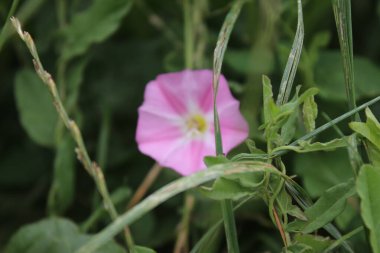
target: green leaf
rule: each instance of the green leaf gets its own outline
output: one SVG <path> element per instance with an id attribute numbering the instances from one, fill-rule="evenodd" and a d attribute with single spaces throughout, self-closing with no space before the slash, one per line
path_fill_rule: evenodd
<path id="1" fill-rule="evenodd" d="M 224 178 L 220 178 L 216 180 L 215 181 L 211 188 L 205 187 L 200 188 L 199 190 L 207 197 L 216 200 L 221 200 L 228 199 L 237 200 L 247 196 L 253 194 L 250 189 L 242 186 L 236 182 Z"/>
<path id="2" fill-rule="evenodd" d="M 207 167 L 212 167 L 210 166 L 221 164 L 231 162 L 226 157 L 222 155 L 217 155 L 219 156 L 208 156 L 204 157 L 204 163 L 205 163 Z"/>
<path id="3" fill-rule="evenodd" d="M 17 73 L 15 81 L 15 91 L 16 101 L 22 126 L 26 131 L 32 140 L 41 145 L 51 147 L 55 145 L 55 129 L 57 121 L 57 114 L 53 105 L 51 99 L 48 89 L 40 80 L 35 72 L 25 68 Z"/>
<path id="4" fill-rule="evenodd" d="M 82 245 L 88 241 L 92 236 L 84 234 L 81 234 L 76 224 L 66 219 L 53 217 L 25 226 L 18 230 L 12 237 L 5 250 L 5 253 L 72 253 Z M 94 252 L 99 253 L 107 252 L 108 253 L 121 253 L 125 252 L 122 248 L 112 241 L 110 241 Z"/>
<path id="5" fill-rule="evenodd" d="M 380 188 L 380 167 L 377 167 L 369 165 L 363 165 L 358 175 L 356 188 L 359 196 L 361 200 L 361 215 L 367 228 L 369 229 L 370 233 L 370 241 L 372 249 L 374 253 L 380 253 L 380 200 L 379 196 Z"/>
<path id="6" fill-rule="evenodd" d="M 318 110 L 317 105 L 314 100 L 314 96 L 310 96 L 306 98 L 303 105 L 303 121 L 306 129 L 308 133 L 309 132 L 313 131 L 315 128 L 315 121 L 317 117 L 318 113 Z"/>
<path id="7" fill-rule="evenodd" d="M 294 205 L 293 205 L 291 196 L 289 195 L 285 189 L 284 187 L 279 194 L 276 199 L 279 206 L 280 207 L 281 215 L 290 215 L 299 219 L 300 220 L 306 221 L 307 219 L 304 213 L 298 206 Z"/>
<path id="8" fill-rule="evenodd" d="M 373 145 L 372 143 L 368 142 L 367 143 L 367 150 L 368 156 L 370 160 L 373 164 L 375 166 L 380 166 L 380 149 Z"/>
<path id="9" fill-rule="evenodd" d="M 67 91 L 68 95 L 66 103 L 68 112 L 70 113 L 77 104 L 79 96 L 80 90 L 81 85 L 83 81 L 84 75 L 85 70 L 88 62 L 88 58 L 83 58 L 71 65 L 67 72 Z"/>
<path id="10" fill-rule="evenodd" d="M 367 150 L 369 158 L 372 163 L 377 166 L 380 164 L 380 124 L 369 108 L 367 107 L 365 111 L 367 118 L 365 123 L 361 122 L 352 122 L 349 124 L 350 128 L 361 135 L 367 139 Z"/>
<path id="11" fill-rule="evenodd" d="M 63 49 L 62 54 L 65 59 L 69 59 L 82 54 L 93 44 L 102 42 L 106 39 L 113 33 L 114 33 L 119 26 L 123 18 L 131 8 L 133 1 L 129 0 L 110 0 L 106 1 L 100 0 L 94 0 L 92 5 L 84 11 L 74 16 L 71 22 L 64 31 L 64 36 L 66 43 Z"/>
<path id="12" fill-rule="evenodd" d="M 325 99 L 346 102 L 346 95 L 344 77 L 342 70 L 342 58 L 339 50 L 334 51 L 323 51 L 320 53 L 318 62 L 315 66 L 315 77 L 317 86 L 320 90 L 320 95 Z M 361 99 L 375 96 L 380 94 L 380 87 L 378 84 L 378 80 L 380 80 L 380 69 L 367 58 L 355 56 L 354 61 L 355 68 L 354 70 L 356 94 L 356 99 Z"/>
<path id="13" fill-rule="evenodd" d="M 263 75 L 262 79 L 263 85 L 263 106 L 264 124 L 267 124 L 273 121 L 274 116 L 278 114 L 279 113 L 279 109 L 276 105 L 273 99 L 273 95 L 271 82 L 269 78 L 267 76 Z"/>
<path id="14" fill-rule="evenodd" d="M 289 224 L 287 228 L 290 231 L 301 231 L 304 233 L 310 233 L 324 226 L 330 222 L 344 210 L 347 198 L 355 194 L 354 180 L 351 180 L 346 183 L 342 183 L 338 185 L 334 186 L 326 191 L 324 193 L 317 201 L 314 205 L 304 211 L 308 221 L 300 221 L 298 220 Z"/>
<path id="15" fill-rule="evenodd" d="M 75 190 L 75 163 L 76 159 L 75 154 L 75 145 L 73 140 L 69 134 L 65 134 L 64 136 L 58 145 L 55 159 L 54 164 L 54 174 L 53 183 L 50 190 L 49 195 L 49 212 L 57 214 L 64 213 L 67 208 L 70 207 L 71 203 L 73 202 Z"/>
<path id="16" fill-rule="evenodd" d="M 332 245 L 333 241 L 326 237 L 315 236 L 308 234 L 298 234 L 294 237 L 294 241 L 302 244 L 307 245 L 312 248 L 312 253 L 318 253 L 322 252 L 326 249 L 331 245 Z"/>
<path id="17" fill-rule="evenodd" d="M 152 249 L 146 247 L 140 246 L 135 246 L 132 252 L 137 253 L 155 253 L 157 252 Z"/>
<path id="18" fill-rule="evenodd" d="M 297 243 L 292 245 L 291 245 L 285 249 L 285 247 L 282 252 L 287 253 L 312 253 L 313 251 L 313 249 L 309 246 L 305 244 Z"/>
<path id="19" fill-rule="evenodd" d="M 307 153 L 296 156 L 294 160 L 295 168 L 295 173 L 301 177 L 304 183 L 304 187 L 312 198 L 318 197 L 327 189 L 333 186 L 346 181 L 354 176 L 349 161 L 347 153 L 344 149 L 339 149 L 331 152 L 319 152 Z"/>
<path id="20" fill-rule="evenodd" d="M 367 119 L 365 123 L 359 122 L 351 122 L 349 125 L 351 129 L 363 136 L 367 139 L 379 149 L 380 149 L 380 124 L 369 108 L 366 108 L 365 113 L 366 113 Z"/>
<path id="21" fill-rule="evenodd" d="M 273 152 L 277 152 L 283 150 L 291 150 L 300 153 L 304 153 L 320 151 L 332 151 L 338 148 L 346 147 L 347 145 L 347 141 L 341 138 L 337 139 L 335 139 L 325 143 L 317 142 L 311 143 L 311 141 L 299 141 L 297 146 L 290 146 L 292 145 L 286 146 L 282 146 L 274 149 Z"/>
<path id="22" fill-rule="evenodd" d="M 225 57 L 225 63 L 238 73 L 242 74 L 257 73 L 269 73 L 273 71 L 274 65 L 274 60 L 273 53 L 270 48 L 264 45 L 255 45 L 254 50 L 238 49 L 230 49 L 226 52 Z"/>

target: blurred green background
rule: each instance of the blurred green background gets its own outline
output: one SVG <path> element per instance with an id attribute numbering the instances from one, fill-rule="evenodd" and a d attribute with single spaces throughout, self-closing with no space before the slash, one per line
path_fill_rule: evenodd
<path id="1" fill-rule="evenodd" d="M 155 162 L 138 152 L 135 140 L 137 108 L 141 104 L 146 83 L 160 73 L 184 69 L 183 26 L 183 5 L 181 0 L 81 0 L 19 0 L 15 14 L 21 20 L 24 27 L 34 38 L 45 68 L 54 76 L 71 116 L 79 122 L 90 154 L 104 169 L 110 191 L 119 197 L 117 208 L 122 212 L 129 198 Z M 57 117 L 47 90 L 35 74 L 29 53 L 10 25 L 3 27 L 12 4 L 11 0 L 0 0 L 0 26 L 3 30 L 0 43 L 0 252 L 12 235 L 22 226 L 42 219 L 50 215 L 64 216 L 85 227 L 88 232 L 95 232 L 111 221 L 105 213 L 93 222 L 87 219 L 101 204 L 91 179 L 76 160 L 73 143 Z M 257 129 L 261 122 L 261 75 L 269 75 L 276 91 L 295 35 L 297 16 L 296 0 L 251 0 L 246 3 L 233 31 L 222 69 L 235 95 L 241 102 L 241 110 L 250 125 L 250 135 L 260 147 L 263 136 Z M 304 88 L 316 86 L 321 90 L 317 98 L 319 111 L 334 117 L 347 111 L 342 64 L 331 1 L 304 0 L 305 41 L 296 81 Z M 356 92 L 359 105 L 380 93 L 380 0 L 352 0 L 352 9 Z M 349 178 L 347 153 L 343 150 L 329 153 L 294 156 L 290 154 L 284 158 L 289 172 L 297 175 L 312 197 L 318 197 L 324 189 Z M 161 205 L 132 226 L 132 231 L 137 243 L 155 248 L 159 252 L 171 252 L 176 235 L 176 226 L 180 222 L 183 194 Z M 194 62 L 196 68 L 211 68 L 213 52 L 219 30 L 231 4 L 226 0 L 192 0 L 195 45 Z M 245 205 L 236 215 L 242 252 L 280 251 L 282 247 L 281 238 L 269 219 L 264 203 L 257 201 Z M 197 200 L 191 222 L 190 243 L 196 242 L 205 230 L 220 217 L 219 203 L 206 199 L 196 192 Z M 360 221 L 352 212 L 346 211 L 339 218 L 337 224 L 342 231 L 349 231 Z M 178 177 L 172 170 L 164 170 L 151 190 L 156 189 Z M 362 245 L 363 238 L 354 238 L 355 246 L 365 252 Z M 337 135 L 332 129 L 321 136 L 322 140 Z M 380 113 L 380 106 L 376 105 L 372 108 L 377 117 Z M 349 132 L 346 122 L 339 125 L 344 132 Z M 246 151 L 244 144 L 233 152 Z M 319 125 L 327 121 L 322 117 L 318 117 Z M 208 252 L 220 252 L 217 247 Z"/>

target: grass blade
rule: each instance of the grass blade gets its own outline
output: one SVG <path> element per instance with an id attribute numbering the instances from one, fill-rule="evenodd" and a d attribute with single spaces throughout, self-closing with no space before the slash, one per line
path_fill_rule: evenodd
<path id="1" fill-rule="evenodd" d="M 231 33 L 235 23 L 240 13 L 242 7 L 245 1 L 243 0 L 236 0 L 232 6 L 231 9 L 227 15 L 221 29 L 219 33 L 218 40 L 214 51 L 213 72 L 213 100 L 215 139 L 216 151 L 216 155 L 223 155 L 222 139 L 219 119 L 216 100 L 218 91 L 219 81 L 224 56 Z M 239 248 L 237 236 L 235 220 L 234 218 L 232 200 L 222 200 L 221 205 L 224 223 L 227 242 L 228 252 L 235 253 L 239 253 Z"/>
<path id="2" fill-rule="evenodd" d="M 5 22 L 1 30 L 0 37 L 0 52 L 2 48 L 6 40 L 5 33 L 6 30 L 8 29 L 10 17 L 13 16 L 18 5 L 19 1 L 20 0 L 13 0 L 11 7 L 9 11 L 6 20 L 5 18 Z"/>
<path id="3" fill-rule="evenodd" d="M 355 95 L 354 78 L 354 72 L 353 49 L 352 31 L 351 12 L 351 0 L 332 0 L 336 25 L 337 27 L 338 35 L 342 57 L 345 83 L 346 92 L 348 103 L 350 111 L 356 107 Z M 358 113 L 351 120 L 358 120 Z"/>
<path id="4" fill-rule="evenodd" d="M 289 55 L 287 63 L 281 81 L 279 93 L 277 99 L 277 106 L 285 103 L 288 101 L 294 80 L 299 61 L 301 54 L 303 45 L 304 33 L 303 15 L 302 8 L 302 4 L 301 0 L 297 0 L 298 11 L 298 15 L 297 28 L 295 37 L 290 54 Z"/>
<path id="5" fill-rule="evenodd" d="M 225 175 L 252 172 L 268 172 L 282 177 L 286 177 L 282 173 L 272 166 L 272 165 L 260 162 L 248 162 L 243 163 L 227 163 L 213 166 L 206 170 L 204 170 L 186 177 L 183 177 L 165 186 L 149 196 L 127 212 L 121 215 L 108 226 L 96 235 L 75 253 L 90 253 L 94 251 L 120 232 L 125 226 L 129 225 L 156 207 L 170 198 L 180 193 L 197 186 Z"/>

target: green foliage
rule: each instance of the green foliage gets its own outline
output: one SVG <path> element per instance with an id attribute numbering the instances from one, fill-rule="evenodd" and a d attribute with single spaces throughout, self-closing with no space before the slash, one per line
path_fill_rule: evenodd
<path id="1" fill-rule="evenodd" d="M 349 125 L 351 129 L 358 133 L 362 136 L 366 138 L 367 142 L 367 147 L 368 155 L 370 159 L 373 164 L 378 165 L 380 164 L 380 124 L 369 108 L 367 108 L 365 112 L 366 112 L 367 119 L 365 123 L 359 122 L 351 122 Z"/>
<path id="2" fill-rule="evenodd" d="M 135 249 L 134 247 L 133 252 L 138 253 L 154 253 L 157 252 L 149 248 L 141 246 L 135 246 Z"/>
<path id="3" fill-rule="evenodd" d="M 48 90 L 33 70 L 25 69 L 17 73 L 15 84 L 15 92 L 16 100 L 21 122 L 28 135 L 36 142 L 41 145 L 51 147 L 55 145 L 55 129 L 57 121 L 57 114 L 51 100 Z"/>
<path id="4" fill-rule="evenodd" d="M 82 12 L 75 15 L 69 25 L 64 29 L 64 36 L 66 40 L 66 43 L 63 49 L 62 54 L 63 58 L 69 59 L 82 54 L 92 45 L 103 41 L 118 28 L 122 19 L 130 9 L 133 1 L 115 0 L 111 0 L 106 2 L 101 0 L 95 0 L 89 8 Z"/>
<path id="5" fill-rule="evenodd" d="M 314 100 L 314 96 L 309 96 L 311 97 L 306 98 L 304 103 L 302 113 L 303 111 L 303 118 L 305 127 L 308 133 L 315 129 L 315 121 L 317 117 L 318 113 L 318 110 L 317 105 Z"/>
<path id="6" fill-rule="evenodd" d="M 294 135 L 295 124 L 295 120 L 298 112 L 298 107 L 311 97 L 318 93 L 318 89 L 314 88 L 309 89 L 305 91 L 302 95 L 298 96 L 299 90 L 301 88 L 297 88 L 296 94 L 291 101 L 285 104 L 281 105 L 276 105 L 273 98 L 272 86 L 268 77 L 263 76 L 263 108 L 264 124 L 260 128 L 265 130 L 265 138 L 269 143 L 274 142 L 278 145 L 286 144 L 291 140 Z M 281 139 L 278 133 L 281 128 L 283 128 L 281 132 Z"/>
<path id="7" fill-rule="evenodd" d="M 306 208 L 305 214 L 308 221 L 300 221 L 298 220 L 289 224 L 286 230 L 293 231 L 300 231 L 304 233 L 310 233 L 324 226 L 330 222 L 338 215 L 344 210 L 347 198 L 348 198 L 355 194 L 354 180 L 351 180 L 346 183 L 342 183 L 332 187 L 326 191 L 322 195 L 314 205 L 307 209 Z"/>
<path id="8" fill-rule="evenodd" d="M 277 148 L 274 149 L 273 152 L 277 152 L 283 150 L 290 150 L 294 151 L 298 153 L 304 153 L 320 151 L 332 151 L 338 148 L 346 147 L 348 142 L 344 139 L 334 139 L 330 141 L 325 143 L 315 142 L 311 143 L 311 141 L 298 141 L 297 146 L 290 146 L 292 145 L 285 146 L 281 146 Z"/>
<path id="9" fill-rule="evenodd" d="M 339 64 L 342 62 L 340 53 L 337 51 L 324 51 L 320 53 L 318 62 L 315 69 L 315 75 L 317 86 L 320 90 L 320 95 L 325 99 L 337 101 L 345 101 L 346 97 L 345 92 L 344 79 L 344 75 L 342 72 L 342 66 Z M 380 68 L 366 58 L 356 56 L 354 57 L 355 67 L 355 83 L 356 90 L 355 90 L 357 99 L 365 98 L 378 95 L 380 94 L 380 87 L 377 82 L 380 78 Z"/>
<path id="10" fill-rule="evenodd" d="M 37 252 L 42 253 L 72 253 L 91 238 L 91 235 L 82 234 L 74 223 L 66 219 L 53 217 L 25 226 L 18 231 L 11 239 L 5 250 L 6 253 L 33 253 Z M 99 253 L 103 252 L 116 253 L 122 253 L 126 251 L 115 243 L 111 241 L 94 252 Z"/>
<path id="11" fill-rule="evenodd" d="M 74 198 L 75 188 L 75 172 L 76 156 L 74 151 L 75 147 L 74 142 L 69 134 L 65 134 L 63 138 L 58 145 L 54 163 L 54 180 L 49 193 L 49 201 L 48 205 L 51 213 L 63 213 L 72 203 Z"/>
<path id="12" fill-rule="evenodd" d="M 326 153 L 319 152 L 303 154 L 295 157 L 295 173 L 301 176 L 304 182 L 304 186 L 308 193 L 313 197 L 318 197 L 327 189 L 341 183 L 346 181 L 353 176 L 348 159 L 347 153 L 344 149 Z"/>
<path id="13" fill-rule="evenodd" d="M 222 178 L 216 180 L 213 184 L 211 188 L 207 188 L 205 187 L 201 188 L 201 191 L 205 196 L 215 200 L 221 200 L 228 199 L 237 200 L 250 195 L 251 194 L 252 194 L 249 188 L 244 187 L 236 182 Z"/>
<path id="14" fill-rule="evenodd" d="M 380 199 L 378 196 L 380 189 L 380 168 L 375 166 L 367 165 L 363 165 L 361 169 L 358 177 L 356 186 L 358 194 L 361 200 L 361 215 L 365 224 L 370 232 L 370 240 L 372 249 L 374 253 L 380 252 L 380 240 L 379 242 L 380 234 Z"/>
<path id="15" fill-rule="evenodd" d="M 333 241 L 328 238 L 324 238 L 319 236 L 315 236 L 307 234 L 297 234 L 294 238 L 294 244 L 286 248 L 285 252 L 289 252 L 298 253 L 302 252 L 309 253 L 317 253 L 324 252 L 324 250 L 328 248 L 333 242 Z"/>
<path id="16" fill-rule="evenodd" d="M 144 253 L 173 251 L 183 208 L 180 195 L 168 201 L 173 196 L 202 184 L 194 193 L 196 200 L 190 219 L 186 244 L 192 253 L 217 253 L 227 250 L 218 200 L 227 200 L 230 209 L 229 220 L 238 219 L 238 241 L 241 252 L 284 252 L 288 253 L 353 252 L 350 245 L 358 252 L 380 252 L 378 187 L 380 180 L 380 128 L 377 104 L 366 110 L 366 122 L 353 122 L 348 125 L 355 133 L 351 135 L 344 120 L 361 110 L 347 112 L 347 97 L 350 108 L 357 101 L 380 95 L 379 43 L 380 5 L 364 5 L 352 9 L 352 18 L 355 22 L 355 53 L 350 29 L 351 15 L 347 0 L 333 0 L 333 5 L 328 2 L 283 0 L 248 1 L 188 0 L 186 13 L 181 13 L 182 1 L 167 3 L 150 0 L 88 0 L 83 1 L 11 0 L 0 2 L 0 112 L 2 116 L 0 127 L 0 216 L 0 251 L 5 253 L 30 252 L 73 252 L 84 246 L 85 251 L 106 244 L 93 252 L 124 252 L 122 234 L 125 224 L 129 224 L 136 244 L 134 251 Z M 170 170 L 164 169 L 142 202 L 129 211 L 125 210 L 128 201 L 143 179 L 152 161 L 140 153 L 134 141 L 137 113 L 147 83 L 160 73 L 182 70 L 186 50 L 186 61 L 199 68 L 211 68 L 213 62 L 217 76 L 222 69 L 249 125 L 250 134 L 245 146 L 241 144 L 229 154 L 223 154 L 218 144 L 219 156 L 203 159 L 210 171 L 202 171 L 199 175 L 180 178 Z M 104 175 L 120 217 L 118 222 L 112 223 L 105 206 L 99 200 L 97 190 L 85 172 L 74 170 L 80 164 L 76 159 L 75 148 L 62 123 L 57 123 L 57 116 L 47 88 L 32 70 L 29 56 L 17 39 L 8 40 L 15 31 L 6 22 L 11 13 L 20 19 L 26 30 L 33 35 L 41 60 L 56 82 L 69 116 L 77 121 L 90 155 L 97 153 L 96 162 L 106 169 Z M 321 126 L 317 113 L 325 111 L 328 115 L 346 115 Z M 64 215 L 81 224 L 80 231 L 72 221 L 52 217 L 30 225 L 25 225 L 47 215 Z M 332 5 L 337 19 L 338 33 L 333 33 L 335 26 Z M 339 122 L 339 129 L 323 132 Z M 369 233 L 366 241 L 361 217 Z M 303 85 L 292 90 L 293 83 Z M 111 240 L 116 236 L 120 246 Z M 368 158 L 371 165 L 362 165 Z M 225 24 L 220 28 L 229 9 Z M 303 22 L 306 32 L 303 41 Z M 331 238 L 321 237 L 327 232 Z M 87 235 L 87 230 L 97 235 Z M 360 197 L 354 196 L 355 188 Z M 211 57 L 215 51 L 215 63 Z"/>

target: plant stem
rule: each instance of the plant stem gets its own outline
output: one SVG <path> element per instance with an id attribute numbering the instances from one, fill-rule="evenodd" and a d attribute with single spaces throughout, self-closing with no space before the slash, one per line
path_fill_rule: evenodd
<path id="1" fill-rule="evenodd" d="M 194 41 L 192 13 L 192 7 L 190 4 L 190 0 L 183 0 L 184 21 L 184 37 L 185 67 L 188 69 L 192 69 L 193 67 Z"/>
<path id="2" fill-rule="evenodd" d="M 68 115 L 60 97 L 55 82 L 52 77 L 44 68 L 40 60 L 36 47 L 32 38 L 29 33 L 22 31 L 21 25 L 18 19 L 12 17 L 11 20 L 20 37 L 25 43 L 29 50 L 32 56 L 35 69 L 39 77 L 47 86 L 52 97 L 53 103 L 61 119 L 66 127 L 69 131 L 77 145 L 76 151 L 78 160 L 80 161 L 86 170 L 93 178 L 100 194 L 103 199 L 103 203 L 105 208 L 108 212 L 113 220 L 117 219 L 118 214 L 114 205 L 110 197 L 103 173 L 101 169 L 96 162 L 92 161 L 89 156 L 83 140 L 82 135 L 76 123 Z M 128 237 L 128 246 L 132 249 L 133 241 Z"/>
<path id="3" fill-rule="evenodd" d="M 177 239 L 173 253 L 179 253 L 188 252 L 188 238 L 190 223 L 191 214 L 194 207 L 195 201 L 195 200 L 194 196 L 189 193 L 187 193 L 185 197 L 185 202 L 182 219 L 180 224 L 179 227 L 179 232 L 177 238 Z"/>
<path id="4" fill-rule="evenodd" d="M 213 93 L 214 127 L 215 143 L 216 151 L 216 155 L 224 155 L 223 150 L 222 139 L 219 119 L 216 100 L 217 100 L 217 95 L 219 84 L 219 80 L 221 72 L 222 64 L 224 56 L 231 33 L 235 23 L 239 15 L 244 2 L 243 0 L 236 0 L 230 10 L 226 17 L 218 36 L 217 44 L 214 51 L 213 70 Z M 232 202 L 231 200 L 221 200 L 221 206 L 225 229 L 227 244 L 228 252 L 233 253 L 240 253 L 238 242 Z"/>
<path id="5" fill-rule="evenodd" d="M 129 202 L 127 206 L 127 210 L 128 210 L 137 204 L 145 195 L 160 173 L 162 169 L 162 167 L 157 163 L 155 163 L 150 170 L 146 176 L 144 180 L 140 185 L 133 196 Z"/>

